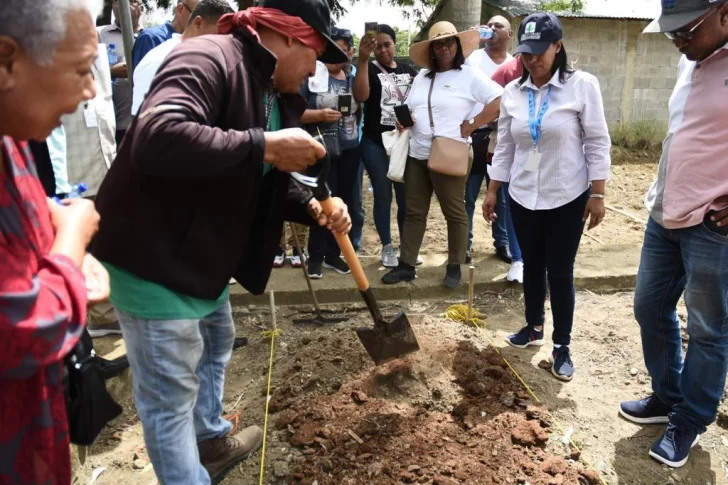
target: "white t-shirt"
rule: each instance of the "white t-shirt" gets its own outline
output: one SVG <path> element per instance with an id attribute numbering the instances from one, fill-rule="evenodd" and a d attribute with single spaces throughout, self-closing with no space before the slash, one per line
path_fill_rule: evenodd
<path id="1" fill-rule="evenodd" d="M 147 53 L 134 71 L 133 78 L 133 100 L 131 114 L 136 116 L 150 88 L 152 82 L 159 68 L 171 51 L 182 42 L 182 36 L 179 34 L 173 34 L 172 38 L 164 42 Z"/>
<path id="2" fill-rule="evenodd" d="M 477 49 L 465 60 L 465 64 L 478 69 L 486 75 L 490 78 L 501 64 L 496 64 L 487 53 L 485 49 Z M 471 119 L 478 115 L 483 109 L 485 105 L 478 104 L 470 114 L 467 119 Z M 508 53 L 503 63 L 509 62 L 513 57 Z"/>
<path id="3" fill-rule="evenodd" d="M 461 70 L 453 70 L 436 74 L 432 96 L 432 108 L 434 124 L 434 134 L 467 143 L 467 138 L 462 138 L 460 127 L 476 104 L 487 105 L 502 95 L 504 89 L 483 73 L 467 65 L 463 65 Z M 422 160 L 429 159 L 433 135 L 430 125 L 428 110 L 428 96 L 431 80 L 424 76 L 430 71 L 422 70 L 414 80 L 407 102 L 415 118 L 415 124 L 412 130 L 410 142 L 410 156 Z"/>

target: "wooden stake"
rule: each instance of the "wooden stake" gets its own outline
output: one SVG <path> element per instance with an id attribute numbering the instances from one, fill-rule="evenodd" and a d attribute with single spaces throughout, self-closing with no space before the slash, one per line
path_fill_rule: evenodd
<path id="1" fill-rule="evenodd" d="M 469 268 L 469 277 L 468 300 L 468 312 L 467 316 L 469 321 L 473 320 L 472 319 L 472 314 L 474 294 L 474 275 L 475 267 L 471 265 Z"/>
<path id="2" fill-rule="evenodd" d="M 276 330 L 277 328 L 276 314 L 275 307 L 275 302 L 274 291 L 270 291 L 270 307 L 272 322 L 272 330 Z"/>
<path id="3" fill-rule="evenodd" d="M 631 214 L 606 204 L 605 203 L 605 208 L 609 210 L 613 211 L 641 224 L 646 224 L 647 221 L 635 216 Z"/>

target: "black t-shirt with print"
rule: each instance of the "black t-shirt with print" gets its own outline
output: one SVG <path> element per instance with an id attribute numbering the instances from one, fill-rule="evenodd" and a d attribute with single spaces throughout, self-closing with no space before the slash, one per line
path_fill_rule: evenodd
<path id="1" fill-rule="evenodd" d="M 412 81 L 416 75 L 414 68 L 408 65 L 398 63 L 395 68 L 384 67 L 388 74 L 387 76 L 371 61 L 368 68 L 370 91 L 369 97 L 365 104 L 365 112 L 362 136 L 381 144 L 381 133 L 393 130 L 395 126 L 394 106 L 401 104 L 398 95 L 393 89 L 391 78 L 395 78 L 400 92 L 405 99 L 409 93 Z M 385 87 L 382 89 L 383 83 Z"/>

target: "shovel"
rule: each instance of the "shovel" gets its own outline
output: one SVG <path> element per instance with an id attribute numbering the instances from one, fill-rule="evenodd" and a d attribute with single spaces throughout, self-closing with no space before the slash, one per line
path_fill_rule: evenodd
<path id="1" fill-rule="evenodd" d="M 377 302 L 372 292 L 368 281 L 348 236 L 336 233 L 334 235 L 346 262 L 350 268 L 362 297 L 374 321 L 374 327 L 356 328 L 356 334 L 376 365 L 380 365 L 420 349 L 414 332 L 406 315 L 401 311 L 389 322 L 383 319 Z M 321 170 L 316 178 L 297 173 L 291 173 L 292 177 L 301 184 L 311 188 L 314 196 L 320 203 L 323 213 L 329 216 L 334 212 L 335 206 L 326 182 L 330 161 L 328 155 L 320 162 Z"/>

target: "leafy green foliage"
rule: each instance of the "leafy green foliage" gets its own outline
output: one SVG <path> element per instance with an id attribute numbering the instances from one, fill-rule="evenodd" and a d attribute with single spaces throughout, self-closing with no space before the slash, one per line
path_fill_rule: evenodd
<path id="1" fill-rule="evenodd" d="M 557 13 L 564 12 L 580 12 L 584 7 L 584 2 L 581 0 L 548 0 L 542 2 L 539 7 L 541 11 Z"/>

